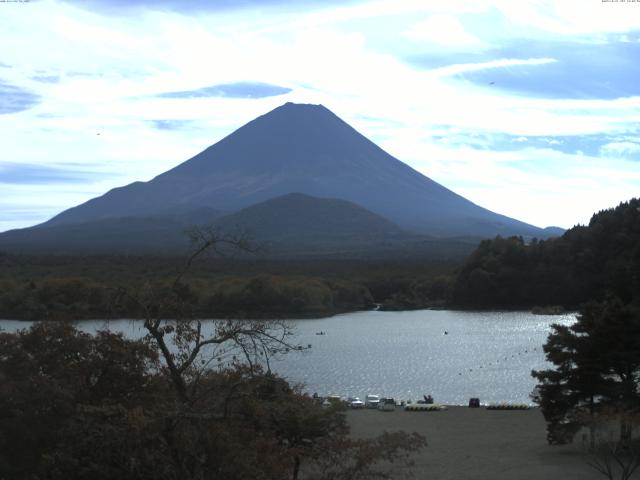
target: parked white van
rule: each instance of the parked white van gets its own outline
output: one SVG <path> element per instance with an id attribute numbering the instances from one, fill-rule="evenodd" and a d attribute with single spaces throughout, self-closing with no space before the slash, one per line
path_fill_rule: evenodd
<path id="1" fill-rule="evenodd" d="M 380 400 L 380 396 L 378 395 L 370 394 L 365 397 L 365 407 L 368 408 L 377 408 L 379 404 Z"/>

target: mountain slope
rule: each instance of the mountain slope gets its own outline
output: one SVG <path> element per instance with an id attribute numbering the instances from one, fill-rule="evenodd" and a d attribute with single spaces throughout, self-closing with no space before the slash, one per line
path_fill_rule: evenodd
<path id="1" fill-rule="evenodd" d="M 214 226 L 224 232 L 246 234 L 250 240 L 260 243 L 267 242 L 279 252 L 290 251 L 299 254 L 302 249 L 317 252 L 334 252 L 348 247 L 362 250 L 378 248 L 382 243 L 416 241 L 416 236 L 407 233 L 384 218 L 348 201 L 333 199 L 322 199 L 298 193 L 292 193 L 262 202 L 225 216 L 221 212 L 205 208 L 182 212 L 172 215 L 105 218 L 80 223 L 52 225 L 39 228 L 13 230 L 0 235 L 0 248 L 18 252 L 87 253 L 138 253 L 145 252 L 158 254 L 176 252 L 188 246 L 187 230 L 195 225 Z"/>
<path id="2" fill-rule="evenodd" d="M 321 242 L 347 240 L 368 243 L 390 239 L 405 239 L 410 236 L 397 226 L 382 217 L 348 201 L 335 199 L 321 199 L 298 193 L 291 193 L 251 206 L 219 219 L 215 224 L 226 231 L 238 229 L 246 231 L 257 239 L 264 240 L 291 241 L 295 242 L 304 241 L 316 243 Z"/>
<path id="3" fill-rule="evenodd" d="M 478 238 L 441 239 L 411 234 L 380 216 L 350 202 L 336 199 L 323 199 L 294 192 L 265 201 L 225 216 L 220 216 L 220 212 L 203 208 L 174 215 L 108 218 L 88 222 L 15 230 L 0 234 L 0 251 L 28 254 L 86 255 L 100 254 L 169 255 L 184 254 L 189 248 L 188 231 L 195 225 L 212 226 L 227 234 L 244 236 L 259 249 L 259 257 L 294 259 L 306 258 L 387 259 L 414 258 L 462 258 L 469 254 L 477 244 Z"/>
<path id="4" fill-rule="evenodd" d="M 103 218 L 80 223 L 55 225 L 43 227 L 13 230 L 0 234 L 0 249 L 20 253 L 92 254 L 127 253 L 169 254 L 184 251 L 188 245 L 188 238 L 186 231 L 194 225 L 212 224 L 221 216 L 221 212 L 205 208 L 158 216 Z"/>
<path id="5" fill-rule="evenodd" d="M 541 229 L 492 212 L 476 205 L 419 173 L 382 150 L 324 107 L 319 105 L 301 105 L 288 103 L 250 122 L 222 140 L 189 160 L 147 182 L 137 182 L 110 191 L 104 195 L 61 213 L 43 225 L 48 226 L 87 222 L 107 218 L 156 215 L 160 212 L 176 209 L 188 210 L 203 207 L 232 211 L 291 192 L 300 192 L 313 196 L 348 200 L 386 218 L 407 230 L 437 236 L 470 236 L 519 235 L 545 237 L 545 232 Z"/>

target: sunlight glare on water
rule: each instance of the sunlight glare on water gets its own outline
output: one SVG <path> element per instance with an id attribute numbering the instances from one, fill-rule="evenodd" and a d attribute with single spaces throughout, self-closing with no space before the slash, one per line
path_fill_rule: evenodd
<path id="1" fill-rule="evenodd" d="M 311 344 L 312 348 L 302 353 L 292 352 L 273 361 L 270 367 L 291 382 L 303 384 L 305 391 L 322 395 L 334 394 L 363 397 L 370 392 L 405 400 L 417 400 L 430 393 L 439 404 L 467 404 L 469 397 L 479 397 L 482 403 L 499 402 L 531 403 L 529 395 L 535 385 L 530 370 L 549 368 L 542 350 L 552 323 L 568 325 L 575 321 L 575 314 L 540 316 L 525 312 L 473 312 L 420 310 L 395 312 L 368 311 L 345 314 L 323 319 L 293 320 L 297 343 L 304 346 Z M 79 328 L 90 333 L 106 328 L 124 333 L 128 338 L 139 338 L 145 335 L 142 321 L 129 320 L 97 321 L 78 322 Z M 28 322 L 0 321 L 0 327 L 7 332 L 30 326 Z"/>
<path id="2" fill-rule="evenodd" d="M 425 394 L 431 394 L 437 402 L 452 404 L 467 404 L 469 397 L 479 397 L 482 402 L 507 402 L 530 403 L 529 395 L 535 385 L 530 370 L 548 368 L 542 349 L 552 323 L 572 324 L 576 315 L 539 316 L 523 312 L 471 312 L 422 310 L 399 312 L 360 312 L 316 320 L 299 320 L 295 322 L 301 345 L 312 344 L 312 348 L 303 354 L 290 355 L 273 364 L 275 370 L 293 382 L 302 382 L 308 392 L 329 393 L 362 397 L 370 392 L 402 399 L 420 399 Z M 322 331 L 326 335 L 315 335 Z"/>

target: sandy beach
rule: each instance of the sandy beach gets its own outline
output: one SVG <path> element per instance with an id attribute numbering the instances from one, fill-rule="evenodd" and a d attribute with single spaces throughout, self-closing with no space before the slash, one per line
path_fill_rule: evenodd
<path id="1" fill-rule="evenodd" d="M 484 408 L 450 407 L 446 410 L 438 412 L 406 412 L 399 408 L 392 412 L 380 412 L 376 410 L 349 410 L 348 416 L 353 438 L 365 438 L 377 435 L 385 431 L 391 432 L 395 431 L 418 432 L 427 438 L 428 446 L 414 457 L 415 464 L 412 470 L 416 479 L 445 480 L 505 480 L 509 479 L 526 480 L 547 480 L 551 479 L 576 480 L 600 479 L 604 477 L 587 465 L 579 436 L 574 440 L 574 444 L 563 446 L 548 446 L 546 439 L 545 423 L 539 409 L 504 411 L 488 410 Z M 394 478 L 406 478 L 406 471 L 398 469 Z"/>

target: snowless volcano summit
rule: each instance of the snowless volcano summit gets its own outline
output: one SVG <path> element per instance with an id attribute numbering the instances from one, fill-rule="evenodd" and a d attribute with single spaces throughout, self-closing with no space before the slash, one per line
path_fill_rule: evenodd
<path id="1" fill-rule="evenodd" d="M 347 200 L 384 217 L 407 231 L 439 237 L 468 236 L 522 235 L 544 237 L 544 230 L 482 208 L 423 175 L 384 151 L 322 105 L 287 103 L 253 120 L 192 158 L 147 182 L 136 182 L 116 189 L 57 215 L 41 226 L 57 226 L 124 217 L 146 217 L 210 209 L 229 213 L 280 196 L 295 192 L 317 197 Z"/>

